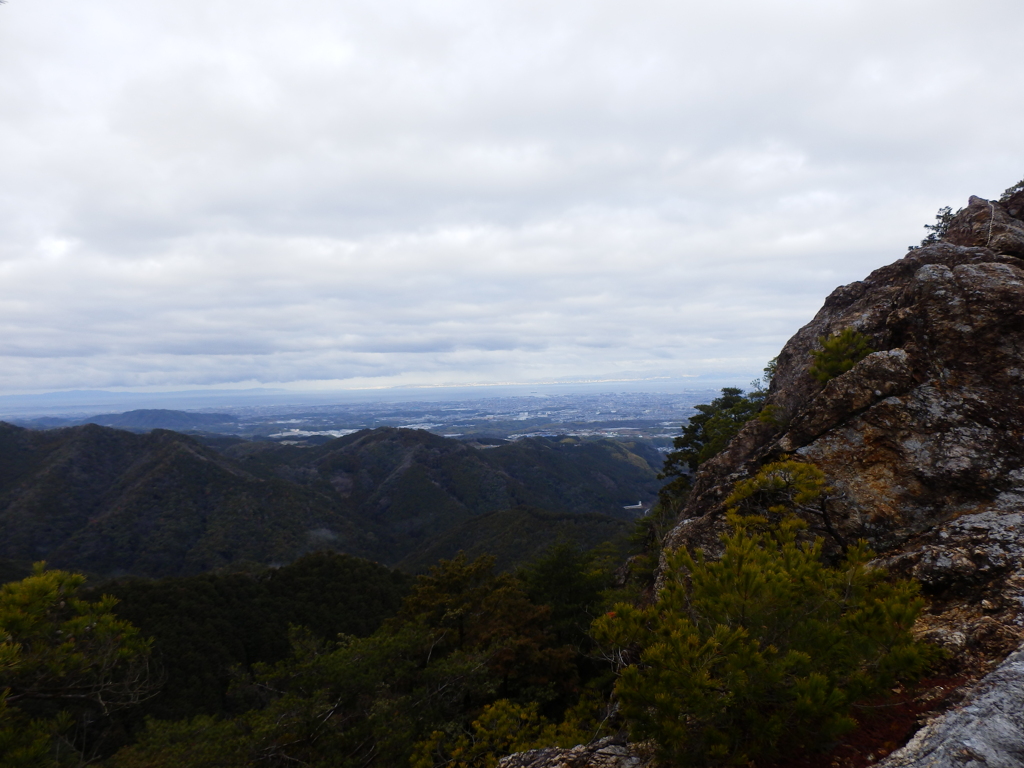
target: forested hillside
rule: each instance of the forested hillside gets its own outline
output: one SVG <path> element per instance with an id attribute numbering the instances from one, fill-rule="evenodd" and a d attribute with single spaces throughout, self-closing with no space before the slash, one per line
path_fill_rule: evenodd
<path id="1" fill-rule="evenodd" d="M 335 505 L 321 494 L 282 479 L 256 477 L 228 459 L 182 435 L 160 430 L 141 435 L 93 425 L 48 431 L 31 431 L 3 424 L 0 433 L 0 556 L 18 561 L 47 560 L 50 564 L 102 575 L 125 573 L 154 576 L 195 574 L 241 561 L 287 563 L 313 547 L 311 531 L 329 530 L 350 554 L 376 555 L 372 531 L 348 509 Z"/>
<path id="2" fill-rule="evenodd" d="M 393 565 L 404 561 L 419 569 L 432 562 L 419 555 L 436 545 L 449 555 L 453 546 L 475 550 L 515 529 L 519 519 L 530 529 L 533 546 L 521 549 L 513 559 L 521 559 L 540 550 L 547 539 L 560 535 L 592 545 L 596 528 L 613 535 L 630 516 L 622 507 L 657 493 L 656 467 L 615 441 L 533 438 L 484 450 L 418 430 L 382 429 L 364 431 L 312 448 L 255 442 L 233 443 L 220 452 L 182 434 L 161 430 L 138 434 L 92 425 L 38 432 L 0 423 L 0 556 L 12 577 L 34 560 L 99 575 L 179 576 L 221 568 L 289 563 L 307 552 L 330 549 Z M 598 522 L 595 529 L 566 524 L 564 515 L 585 515 Z M 551 514 L 546 517 L 515 509 L 527 507 Z"/>

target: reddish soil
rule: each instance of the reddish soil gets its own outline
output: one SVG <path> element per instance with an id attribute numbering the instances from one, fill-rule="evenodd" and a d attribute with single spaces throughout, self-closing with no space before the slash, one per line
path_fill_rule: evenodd
<path id="1" fill-rule="evenodd" d="M 969 679 L 965 677 L 936 676 L 923 680 L 911 687 L 897 689 L 891 696 L 885 699 L 854 707 L 852 713 L 859 724 L 857 728 L 844 736 L 832 750 L 789 757 L 776 763 L 766 764 L 758 763 L 756 768 L 863 768 L 877 762 L 906 743 L 928 718 L 947 709 L 952 703 L 949 698 Z"/>

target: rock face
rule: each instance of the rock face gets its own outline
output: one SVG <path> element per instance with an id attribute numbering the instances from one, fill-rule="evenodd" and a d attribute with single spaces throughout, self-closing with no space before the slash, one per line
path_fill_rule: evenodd
<path id="1" fill-rule="evenodd" d="M 1024 401 L 1019 396 L 1024 380 L 1024 261 L 986 249 L 940 244 L 911 251 L 904 259 L 872 273 L 867 279 L 834 290 L 814 320 L 798 332 L 782 350 L 768 402 L 777 408 L 785 427 L 775 427 L 759 422 L 750 423 L 723 453 L 701 466 L 683 520 L 715 514 L 737 478 L 749 476 L 761 464 L 789 453 L 821 467 L 837 490 L 847 532 L 867 537 L 877 548 L 888 549 L 958 514 L 1005 506 L 1016 491 L 1024 495 L 1024 450 Z M 851 326 L 870 338 L 877 351 L 823 387 L 808 373 L 817 339 Z M 677 547 L 688 540 L 682 535 L 672 542 Z"/>
<path id="2" fill-rule="evenodd" d="M 866 538 L 891 569 L 920 579 L 937 615 L 955 613 L 957 629 L 945 639 L 961 652 L 977 623 L 1003 626 L 996 644 L 1003 654 L 1021 640 L 1017 630 L 1024 621 L 1024 570 L 1021 520 L 1024 504 L 1024 257 L 1024 192 L 1002 203 L 974 198 L 950 223 L 951 240 L 909 251 L 906 257 L 832 293 L 816 317 L 789 341 L 780 354 L 768 401 L 776 410 L 780 427 L 754 421 L 745 427 L 724 452 L 699 468 L 690 499 L 668 541 L 669 548 L 688 546 L 714 550 L 724 522 L 723 502 L 736 481 L 753 475 L 761 465 L 786 455 L 818 465 L 834 490 L 828 505 L 833 519 L 848 539 Z M 851 327 L 866 335 L 876 351 L 822 387 L 808 372 L 818 339 Z"/>
<path id="3" fill-rule="evenodd" d="M 519 753 L 501 759 L 498 764 L 498 768 L 651 768 L 653 764 L 651 758 L 626 745 L 623 739 L 615 737 L 607 737 L 586 745 L 581 745 L 570 749 L 548 748 Z"/>
<path id="4" fill-rule="evenodd" d="M 967 208 L 960 211 L 945 234 L 945 241 L 958 245 L 987 247 L 999 253 L 1024 257 L 1024 226 L 1021 221 L 1024 217 L 1024 191 L 1021 191 L 999 202 L 986 200 L 974 196 L 970 198 Z"/>

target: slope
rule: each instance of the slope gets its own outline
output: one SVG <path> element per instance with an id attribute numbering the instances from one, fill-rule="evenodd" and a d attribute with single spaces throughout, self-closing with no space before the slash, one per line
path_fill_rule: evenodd
<path id="1" fill-rule="evenodd" d="M 612 440 L 582 442 L 572 439 L 527 439 L 485 450 L 419 430 L 380 428 L 350 435 L 312 449 L 266 443 L 239 444 L 226 449 L 225 454 L 238 459 L 242 467 L 259 476 L 284 478 L 348 505 L 356 515 L 377 527 L 388 563 L 397 563 L 430 546 L 435 540 L 476 517 L 524 505 L 564 514 L 594 513 L 627 521 L 633 516 L 622 507 L 654 496 L 659 485 L 655 471 L 646 460 Z"/>
<path id="2" fill-rule="evenodd" d="M 258 478 L 185 436 L 160 429 L 143 436 L 93 425 L 41 432 L 0 424 L 0 556 L 12 560 L 47 560 L 52 566 L 74 568 L 98 574 L 131 573 L 152 576 L 193 574 L 243 561 L 266 563 L 291 561 L 305 552 L 323 547 L 325 537 L 337 549 L 365 557 L 376 553 L 366 521 L 354 521 L 350 513 L 316 492 L 277 478 Z"/>
<path id="3" fill-rule="evenodd" d="M 526 504 L 564 515 L 595 514 L 630 519 L 623 506 L 654 495 L 657 485 L 655 470 L 642 458 L 614 441 L 526 440 L 484 451 L 419 430 L 388 429 L 368 430 L 313 448 L 263 443 L 232 443 L 219 452 L 185 435 L 163 430 L 137 434 L 91 425 L 41 432 L 0 425 L 0 555 L 12 573 L 34 559 L 106 576 L 123 573 L 151 576 L 189 575 L 246 562 L 266 565 L 289 562 L 311 550 L 334 550 L 393 564 L 422 551 L 476 517 Z M 552 522 L 547 534 L 552 538 L 563 524 Z M 544 533 L 533 522 L 530 529 L 543 540 Z M 479 539 L 469 535 L 467 546 Z"/>

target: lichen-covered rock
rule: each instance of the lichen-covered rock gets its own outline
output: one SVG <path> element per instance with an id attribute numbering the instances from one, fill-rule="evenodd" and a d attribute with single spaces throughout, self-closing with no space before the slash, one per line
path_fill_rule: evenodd
<path id="1" fill-rule="evenodd" d="M 629 746 L 622 737 L 607 737 L 586 745 L 582 745 L 568 749 L 552 748 L 534 750 L 515 754 L 501 759 L 498 764 L 498 768 L 649 768 L 653 766 L 652 758 L 641 749 Z"/>
<path id="2" fill-rule="evenodd" d="M 878 764 L 880 768 L 1021 768 L 1024 764 L 1024 650 L 1018 650 L 972 689 L 961 704 L 918 731 L 909 743 Z"/>
<path id="3" fill-rule="evenodd" d="M 858 282 L 835 290 L 814 319 L 785 344 L 768 399 L 781 426 L 750 422 L 724 452 L 699 468 L 689 502 L 666 542 L 670 548 L 685 546 L 712 547 L 722 526 L 723 503 L 736 480 L 753 475 L 761 465 L 790 453 L 823 469 L 834 492 L 829 506 L 848 538 L 865 538 L 880 552 L 892 551 L 922 533 L 963 514 L 1024 512 L 1024 398 L 1019 397 L 1024 385 L 1024 260 L 992 249 L 941 243 L 913 250 L 905 257 Z M 823 386 L 808 372 L 818 340 L 850 326 L 869 337 L 875 352 Z"/>

